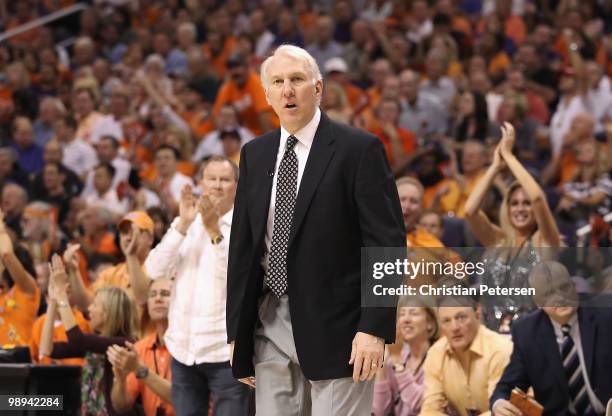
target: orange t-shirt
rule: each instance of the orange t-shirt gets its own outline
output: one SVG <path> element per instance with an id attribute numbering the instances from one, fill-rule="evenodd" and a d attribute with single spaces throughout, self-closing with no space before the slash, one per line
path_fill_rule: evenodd
<path id="1" fill-rule="evenodd" d="M 220 79 L 222 79 L 226 72 L 226 63 L 229 57 L 237 43 L 237 39 L 232 36 L 225 39 L 223 47 L 220 53 L 216 56 L 212 56 L 209 46 L 205 43 L 202 47 L 202 50 L 205 55 L 209 57 L 212 67 L 215 72 Z"/>
<path id="2" fill-rule="evenodd" d="M 445 247 L 444 244 L 433 235 L 423 228 L 421 226 L 417 225 L 414 230 L 407 234 L 407 247 L 416 248 L 441 248 Z"/>
<path id="3" fill-rule="evenodd" d="M 0 346 L 6 345 L 21 346 L 28 346 L 32 329 L 39 308 L 40 300 L 40 290 L 37 286 L 34 294 L 30 295 L 25 293 L 15 284 L 8 292 L 0 295 Z"/>
<path id="4" fill-rule="evenodd" d="M 38 357 L 41 340 L 42 330 L 44 325 L 46 314 L 42 314 L 35 322 L 32 331 L 30 342 L 30 349 L 32 361 L 39 364 L 51 364 L 74 365 L 83 366 L 84 360 L 80 358 L 52 359 L 48 357 L 42 357 L 39 361 Z M 68 341 L 65 329 L 61 321 L 56 320 L 54 324 L 52 342 L 66 342 Z M 72 308 L 77 324 L 83 333 L 89 333 L 91 330 L 87 321 L 79 310 L 75 308 Z"/>
<path id="5" fill-rule="evenodd" d="M 444 213 L 456 210 L 460 201 L 461 196 L 461 192 L 457 182 L 449 178 L 445 178 L 433 186 L 425 187 L 423 198 L 423 205 L 426 209 L 431 207 L 436 194 L 442 187 L 448 187 L 449 191 L 445 195 L 440 198 L 440 212 Z"/>
<path id="6" fill-rule="evenodd" d="M 416 148 L 416 138 L 415 134 L 410 131 L 401 128 L 397 128 L 397 132 L 399 140 L 404 151 L 405 155 L 409 155 L 415 152 Z M 393 153 L 393 149 L 391 141 L 381 128 L 376 128 L 370 131 L 380 138 L 383 144 L 386 152 L 389 163 L 392 167 L 395 163 L 395 159 Z"/>
<path id="7" fill-rule="evenodd" d="M 256 135 L 260 135 L 264 133 L 259 121 L 259 114 L 269 111 L 272 115 L 272 122 L 275 127 L 281 126 L 278 118 L 267 101 L 264 90 L 261 84 L 259 75 L 253 72 L 249 72 L 245 85 L 241 88 L 232 80 L 226 81 L 221 87 L 217 96 L 214 107 L 214 113 L 217 117 L 222 106 L 226 104 L 232 104 L 238 112 L 241 124 L 249 129 Z"/>
<path id="8" fill-rule="evenodd" d="M 368 98 L 365 92 L 360 88 L 354 85 L 348 83 L 342 86 L 345 92 L 350 105 L 353 110 L 361 110 L 365 106 L 366 106 L 368 102 Z"/>
<path id="9" fill-rule="evenodd" d="M 119 249 L 115 242 L 115 237 L 113 233 L 109 231 L 106 231 L 94 249 L 95 253 L 104 254 L 106 255 L 117 256 L 120 254 Z M 93 243 L 87 239 L 90 245 Z"/>
<path id="10" fill-rule="evenodd" d="M 215 124 L 212 115 L 209 111 L 203 110 L 199 110 L 197 111 L 186 111 L 181 113 L 181 117 L 189 124 L 192 134 L 195 136 L 197 141 L 199 141 L 207 134 L 215 129 Z"/>
<path id="11" fill-rule="evenodd" d="M 126 263 L 123 262 L 103 270 L 95 281 L 91 284 L 90 289 L 93 295 L 99 288 L 110 286 L 118 287 L 125 290 L 133 299 L 133 294 L 131 289 L 129 276 Z"/>
<path id="12" fill-rule="evenodd" d="M 172 380 L 171 369 L 171 356 L 165 346 L 156 345 L 157 338 L 157 334 L 154 333 L 147 336 L 133 346 L 138 354 L 139 361 L 148 368 L 150 372 L 154 372 L 170 382 Z M 171 404 L 165 402 L 157 395 L 146 386 L 142 380 L 138 380 L 133 373 L 128 374 L 126 386 L 128 394 L 132 402 L 136 400 L 139 394 L 141 396 L 145 415 L 155 415 L 158 408 L 162 406 L 165 410 L 165 415 L 175 415 L 175 411 Z"/>

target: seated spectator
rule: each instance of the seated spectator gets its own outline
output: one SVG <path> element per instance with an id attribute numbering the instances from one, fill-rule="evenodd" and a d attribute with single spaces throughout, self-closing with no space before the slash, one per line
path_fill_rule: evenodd
<path id="1" fill-rule="evenodd" d="M 92 139 L 92 134 L 97 124 L 104 116 L 96 110 L 97 104 L 97 99 L 96 95 L 92 89 L 83 87 L 75 90 L 72 97 L 72 106 L 76 120 L 78 121 L 78 126 L 74 134 L 76 138 L 80 139 L 86 143 L 91 143 Z"/>
<path id="2" fill-rule="evenodd" d="M 425 416 L 444 414 L 470 415 L 475 414 L 487 414 L 489 407 L 489 399 L 512 353 L 512 343 L 508 338 L 490 330 L 480 323 L 480 311 L 475 301 L 467 297 L 445 297 L 440 299 L 438 306 L 438 316 L 442 337 L 430 348 L 424 364 L 425 382 L 425 393 L 420 415 Z"/>
<path id="3" fill-rule="evenodd" d="M 352 111 L 349 104 L 350 104 L 345 91 L 340 85 L 334 82 L 328 82 L 323 93 L 321 104 L 321 110 L 325 112 L 331 119 L 345 124 L 349 124 L 352 116 Z"/>
<path id="4" fill-rule="evenodd" d="M 449 133 L 456 143 L 460 143 L 469 140 L 475 140 L 483 142 L 488 139 L 496 136 L 496 126 L 488 120 L 488 114 L 487 103 L 484 96 L 478 93 L 474 93 L 470 91 L 466 91 L 459 97 L 458 110 L 452 120 Z"/>
<path id="5" fill-rule="evenodd" d="M 398 334 L 395 345 L 389 347 L 390 354 L 385 361 L 383 369 L 377 372 L 374 390 L 373 411 L 373 416 L 385 416 L 392 414 L 399 416 L 405 416 L 418 414 L 421 407 L 425 387 L 423 365 L 430 347 L 438 339 L 438 324 L 435 310 L 423 299 L 405 296 L 401 298 L 398 304 L 397 330 Z"/>
<path id="6" fill-rule="evenodd" d="M 0 183 L 14 182 L 27 189 L 30 187 L 30 181 L 27 173 L 21 170 L 17 161 L 17 152 L 11 147 L 0 147 Z"/>
<path id="7" fill-rule="evenodd" d="M 6 225 L 10 230 L 14 232 L 17 238 L 21 239 L 22 235 L 22 232 L 20 223 L 23 212 L 28 202 L 28 195 L 26 190 L 20 186 L 14 183 L 7 183 L 2 187 L 1 198 L 1 207 Z"/>
<path id="8" fill-rule="evenodd" d="M 112 217 L 109 211 L 104 208 L 97 206 L 89 206 L 79 212 L 77 220 L 82 231 L 82 235 L 80 235 L 79 242 L 81 245 L 81 249 L 88 259 L 97 254 L 118 257 L 119 251 L 115 243 L 115 235 L 109 230 L 109 226 L 113 224 Z"/>
<path id="9" fill-rule="evenodd" d="M 215 120 L 217 126 L 216 130 L 206 135 L 199 143 L 191 159 L 193 163 L 201 161 L 204 157 L 212 155 L 223 155 L 223 145 L 219 135 L 224 131 L 236 130 L 241 138 L 241 146 L 254 138 L 253 133 L 248 129 L 240 125 L 238 114 L 234 106 L 230 104 L 222 106 Z"/>
<path id="10" fill-rule="evenodd" d="M 132 167 L 129 161 L 119 156 L 119 142 L 114 136 L 102 136 L 99 140 L 95 147 L 96 152 L 99 163 L 104 163 L 111 164 L 115 170 L 115 173 L 112 180 L 112 189 L 117 190 L 120 184 L 128 182 Z M 94 192 L 94 176 L 95 172 L 92 170 L 87 173 L 85 182 L 85 186 L 81 195 L 85 199 Z"/>
<path id="11" fill-rule="evenodd" d="M 70 209 L 70 201 L 73 196 L 69 194 L 65 186 L 66 176 L 63 174 L 61 164 L 54 162 L 46 162 L 42 172 L 42 181 L 43 185 L 42 189 L 33 189 L 32 200 L 36 200 L 46 202 L 52 205 L 56 210 L 58 223 L 61 225 L 65 219 Z"/>
<path id="12" fill-rule="evenodd" d="M 420 90 L 420 76 L 417 72 L 408 69 L 400 72 L 400 88 L 402 108 L 399 123 L 402 128 L 409 130 L 415 133 L 419 139 L 427 142 L 434 136 L 445 133 L 447 125 L 448 112 L 439 102 L 436 98 Z"/>
<path id="13" fill-rule="evenodd" d="M 333 38 L 335 27 L 334 21 L 332 17 L 327 15 L 322 15 L 318 17 L 316 25 L 315 38 L 314 42 L 306 46 L 306 50 L 313 56 L 320 68 L 324 68 L 325 63 L 330 59 L 336 57 L 341 56 L 343 52 L 342 46 L 337 42 Z"/>
<path id="14" fill-rule="evenodd" d="M 55 138 L 46 143 L 43 156 L 45 163 L 55 163 L 60 165 L 60 171 L 64 178 L 64 186 L 66 191 L 71 197 L 78 196 L 83 188 L 83 183 L 77 174 L 62 164 L 63 156 L 63 150 L 61 145 Z M 34 177 L 30 191 L 30 195 L 42 195 L 46 193 L 44 181 L 44 168 L 43 171 Z"/>
<path id="15" fill-rule="evenodd" d="M 437 147 L 428 146 L 418 151 L 414 158 L 412 170 L 414 170 L 419 181 L 424 186 L 423 203 L 424 208 L 432 208 L 444 213 L 451 212 L 455 212 L 461 200 L 461 190 L 459 186 L 459 182 L 455 178 L 447 177 L 441 169 L 441 165 L 444 159 L 444 155 L 441 149 Z"/>
<path id="16" fill-rule="evenodd" d="M 416 137 L 413 133 L 398 126 L 399 119 L 401 108 L 399 101 L 385 98 L 380 100 L 376 110 L 376 116 L 379 126 L 371 131 L 374 135 L 378 136 L 384 145 L 388 160 L 391 167 L 394 171 L 402 171 L 415 152 L 417 144 Z"/>
<path id="17" fill-rule="evenodd" d="M 596 214 L 603 216 L 609 213 L 612 207 L 612 180 L 608 172 L 609 166 L 607 162 L 605 152 L 602 151 L 602 146 L 594 140 L 589 140 L 575 145 L 578 167 L 572 179 L 563 185 L 561 199 L 556 208 L 562 219 L 573 224 L 578 227 L 589 222 L 591 215 Z"/>
<path id="18" fill-rule="evenodd" d="M 97 156 L 93 147 L 75 135 L 77 127 L 77 122 L 72 116 L 68 115 L 58 119 L 54 124 L 54 128 L 55 136 L 63 148 L 63 153 L 62 164 L 77 174 L 82 182 L 87 174 L 97 163 Z"/>
<path id="19" fill-rule="evenodd" d="M 500 416 L 521 414 L 517 408 L 509 402 L 511 391 L 517 387 L 524 391 L 532 388 L 537 402 L 544 406 L 544 414 L 604 415 L 606 403 L 612 395 L 612 384 L 608 370 L 612 364 L 609 353 L 612 349 L 612 338 L 608 329 L 612 316 L 608 308 L 587 308 L 579 306 L 576 289 L 565 266 L 557 262 L 549 261 L 537 264 L 529 276 L 530 286 L 536 290 L 534 300 L 539 309 L 515 322 L 511 327 L 514 349 L 510 360 L 490 399 L 490 406 L 495 414 Z"/>
<path id="20" fill-rule="evenodd" d="M 444 247 L 444 245 L 435 237 L 419 225 L 418 223 L 423 207 L 423 196 L 424 190 L 422 185 L 417 179 L 409 177 L 401 177 L 396 183 L 403 215 L 405 227 L 407 232 L 407 243 L 408 247 Z"/>
<path id="21" fill-rule="evenodd" d="M 34 278 L 35 272 L 32 259 L 27 250 L 19 245 L 14 245 L 5 227 L 3 214 L 0 210 L 0 257 L 2 261 L 3 269 L 0 275 L 0 347 L 27 346 L 30 340 L 32 326 L 35 320 L 40 301 L 40 291 Z"/>
<path id="22" fill-rule="evenodd" d="M 118 413 L 124 413 L 134 408 L 138 395 L 142 399 L 144 414 L 148 416 L 155 416 L 160 414 L 171 416 L 175 414 L 174 410 L 171 404 L 171 356 L 165 345 L 164 335 L 168 326 L 168 312 L 173 283 L 170 279 L 159 279 L 151 282 L 148 293 L 146 312 L 148 317 L 155 326 L 154 332 L 132 345 L 128 344 L 127 348 L 116 345 L 110 347 L 107 352 L 108 359 L 112 365 L 114 377 L 111 396 L 113 407 Z M 140 265 L 139 273 L 144 273 Z"/>
<path id="23" fill-rule="evenodd" d="M 14 120 L 12 129 L 13 137 L 13 147 L 17 154 L 17 159 L 20 167 L 27 173 L 31 175 L 35 174 L 41 171 L 43 166 L 43 150 L 39 145 L 34 142 L 33 129 L 32 123 L 27 117 L 19 116 Z"/>
<path id="24" fill-rule="evenodd" d="M 129 207 L 129 202 L 124 198 L 119 197 L 116 189 L 112 187 L 112 183 L 116 170 L 110 163 L 102 163 L 97 165 L 94 171 L 94 192 L 84 199 L 88 206 L 95 206 L 106 209 L 115 217 L 120 217 L 128 211 Z"/>
<path id="25" fill-rule="evenodd" d="M 420 90 L 435 96 L 446 110 L 449 109 L 456 93 L 456 88 L 453 82 L 446 76 L 448 64 L 446 55 L 440 49 L 431 49 L 428 53 L 425 60 L 425 64 L 427 79 L 423 82 Z"/>
<path id="26" fill-rule="evenodd" d="M 232 55 L 227 61 L 230 77 L 221 87 L 217 96 L 214 107 L 214 113 L 217 117 L 224 104 L 231 104 L 237 109 L 240 119 L 246 128 L 250 130 L 256 135 L 260 135 L 280 125 L 277 117 L 273 112 L 267 100 L 258 74 L 250 70 L 244 58 L 239 55 Z"/>
<path id="27" fill-rule="evenodd" d="M 51 254 L 61 249 L 65 242 L 62 232 L 57 228 L 57 212 L 54 207 L 47 203 L 39 201 L 34 201 L 27 205 L 22 215 L 20 224 L 22 231 L 23 243 L 29 252 L 33 260 L 35 265 L 48 262 L 51 258 Z"/>
<path id="28" fill-rule="evenodd" d="M 126 293 L 121 289 L 114 287 L 103 288 L 97 291 L 94 299 L 89 308 L 90 326 L 95 333 L 88 334 L 82 332 L 78 325 L 68 300 L 66 271 L 59 256 L 55 254 L 52 261 L 48 311 L 42 332 L 40 350 L 41 354 L 55 359 L 64 358 L 83 357 L 85 363 L 83 367 L 81 379 L 81 414 L 101 414 L 116 415 L 111 403 L 112 367 L 106 356 L 106 352 L 109 347 L 116 344 L 123 346 L 135 339 L 138 330 L 136 308 Z M 55 315 L 58 311 L 67 334 L 68 342 L 52 342 L 52 333 Z"/>
<path id="29" fill-rule="evenodd" d="M 45 97 L 40 102 L 38 116 L 33 125 L 34 142 L 41 147 L 44 148 L 47 143 L 54 135 L 53 123 L 59 118 L 66 114 L 66 110 L 60 99 L 53 97 Z"/>

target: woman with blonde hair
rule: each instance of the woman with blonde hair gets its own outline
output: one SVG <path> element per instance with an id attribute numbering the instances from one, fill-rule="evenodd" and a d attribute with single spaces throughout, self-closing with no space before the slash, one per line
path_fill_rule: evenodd
<path id="1" fill-rule="evenodd" d="M 376 416 L 385 416 L 391 414 L 398 416 L 408 416 L 418 414 L 422 404 L 425 387 L 423 366 L 428 350 L 438 338 L 439 331 L 437 317 L 435 310 L 428 298 L 412 296 L 405 296 L 399 299 L 398 307 L 397 330 L 396 343 L 389 347 L 390 354 L 385 361 L 384 369 L 376 373 L 372 414 Z"/>
<path id="2" fill-rule="evenodd" d="M 111 400 L 112 376 L 112 367 L 106 356 L 106 350 L 113 345 L 125 346 L 127 342 L 136 341 L 138 333 L 138 315 L 136 307 L 125 291 L 116 287 L 103 287 L 97 291 L 89 309 L 90 327 L 96 332 L 92 334 L 84 334 L 78 326 L 68 301 L 67 288 L 67 276 L 61 258 L 55 254 L 52 259 L 49 292 L 49 302 L 47 314 L 41 338 L 40 354 L 54 358 L 83 357 L 85 361 L 82 372 L 81 383 L 81 413 L 85 415 L 115 415 Z M 68 338 L 68 342 L 51 342 L 55 311 L 59 313 Z"/>
<path id="3" fill-rule="evenodd" d="M 321 105 L 323 111 L 332 119 L 342 123 L 349 124 L 352 116 L 352 112 L 347 95 L 341 85 L 335 82 L 328 82 L 323 94 Z"/>
<path id="4" fill-rule="evenodd" d="M 542 248 L 561 247 L 561 237 L 556 223 L 547 202 L 544 192 L 512 152 L 515 139 L 514 127 L 506 122 L 502 128 L 502 138 L 494 153 L 493 162 L 468 198 L 465 205 L 465 217 L 474 236 L 489 250 L 486 256 L 487 273 L 483 278 L 489 280 L 484 282 L 490 286 L 518 288 L 529 287 L 528 278 L 530 268 L 541 260 L 542 255 L 551 255 L 551 251 Z M 483 314 L 486 324 L 497 329 L 500 317 L 509 312 L 514 318 L 535 308 L 530 296 L 508 296 L 489 304 L 493 299 L 483 298 Z M 496 177 L 507 166 L 516 179 L 505 192 L 500 211 L 499 225 L 493 224 L 480 208 L 486 194 L 491 188 Z"/>

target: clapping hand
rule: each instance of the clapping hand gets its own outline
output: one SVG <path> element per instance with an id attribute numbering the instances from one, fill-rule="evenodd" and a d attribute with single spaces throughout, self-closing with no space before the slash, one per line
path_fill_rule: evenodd
<path id="1" fill-rule="evenodd" d="M 504 158 L 512 154 L 512 150 L 515 142 L 515 130 L 511 123 L 505 122 L 501 128 L 502 134 L 502 138 L 499 144 L 500 148 L 501 154 Z"/>
<path id="2" fill-rule="evenodd" d="M 79 263 L 79 259 L 77 253 L 80 248 L 80 244 L 74 244 L 70 243 L 64 252 L 63 257 L 64 262 L 67 266 L 69 270 L 78 270 Z"/>
<path id="3" fill-rule="evenodd" d="M 0 257 L 13 252 L 13 246 L 11 238 L 8 233 L 5 227 L 4 218 L 4 213 L 0 208 Z"/>
<path id="4" fill-rule="evenodd" d="M 218 231 L 218 222 L 220 217 L 217 208 L 210 198 L 210 197 L 206 195 L 202 195 L 198 201 L 197 207 L 202 219 L 203 224 L 206 229 L 210 232 L 212 230 Z"/>
<path id="5" fill-rule="evenodd" d="M 67 295 L 67 276 L 65 268 L 61 258 L 58 254 L 54 254 L 49 265 L 50 271 L 50 287 L 53 286 L 54 295 L 53 299 L 58 300 L 63 300 Z"/>
<path id="6" fill-rule="evenodd" d="M 107 350 L 107 357 L 112 366 L 115 377 L 123 379 L 131 372 L 136 372 L 140 365 L 137 352 L 135 350 L 133 344 L 127 342 L 125 347 L 114 345 L 110 346 Z"/>

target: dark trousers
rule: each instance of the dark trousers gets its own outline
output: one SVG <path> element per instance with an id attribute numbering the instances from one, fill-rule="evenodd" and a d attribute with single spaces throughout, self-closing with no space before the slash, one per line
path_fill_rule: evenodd
<path id="1" fill-rule="evenodd" d="M 232 374 L 229 362 L 196 364 L 189 366 L 183 364 L 172 358 L 172 402 L 177 416 L 194 416 L 198 415 L 207 416 L 209 408 L 209 396 L 212 396 L 213 410 L 213 416 L 249 416 L 249 387 L 235 379 Z"/>

